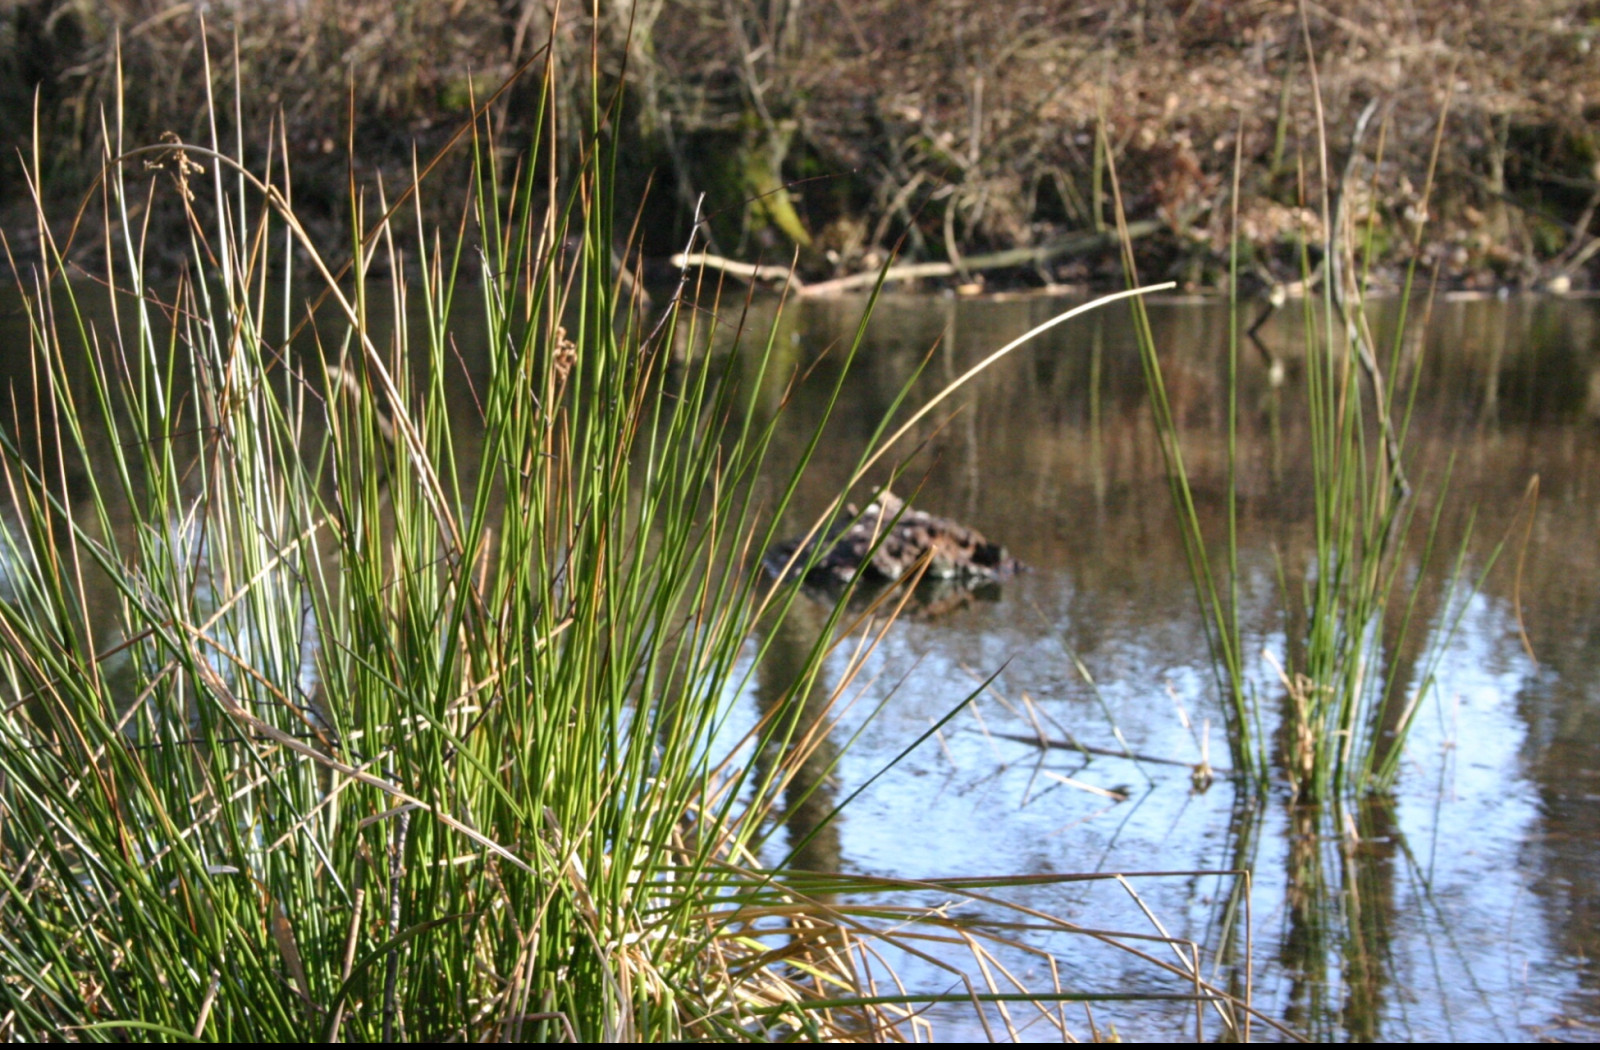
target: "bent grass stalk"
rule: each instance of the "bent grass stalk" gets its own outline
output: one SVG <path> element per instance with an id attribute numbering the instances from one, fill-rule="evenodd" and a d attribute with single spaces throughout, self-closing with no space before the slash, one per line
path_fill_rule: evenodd
<path id="1" fill-rule="evenodd" d="M 111 322 L 95 323 L 73 284 L 42 278 L 28 290 L 36 438 L 4 433 L 6 600 L 0 603 L 0 931 L 0 1033 L 9 1038 L 301 1040 L 841 1038 L 916 1034 L 920 1006 L 950 997 L 875 980 L 884 950 L 905 952 L 965 981 L 964 1002 L 1026 1004 L 1065 1034 L 1060 1002 L 1112 998 L 1211 1002 L 1237 1025 L 1246 1005 L 1139 946 L 1153 939 L 1192 959 L 1196 946 L 1164 936 L 1110 936 L 1008 904 L 995 892 L 1025 880 L 924 883 L 768 870 L 757 855 L 787 783 L 817 742 L 797 704 L 758 725 L 748 746 L 784 757 L 764 775 L 721 750 L 729 705 L 749 680 L 755 619 L 796 599 L 750 570 L 796 484 L 763 508 L 753 486 L 774 429 L 757 411 L 772 344 L 748 394 L 716 360 L 698 314 L 675 301 L 650 340 L 610 276 L 607 162 L 596 131 L 582 169 L 565 184 L 530 159 L 502 188 L 492 139 L 475 125 L 476 179 L 468 211 L 482 242 L 481 306 L 488 350 L 472 399 L 481 427 L 454 424 L 446 378 L 459 372 L 452 326 L 470 226 L 447 248 L 425 236 L 416 186 L 402 194 L 417 218 L 412 240 L 378 188 L 376 232 L 362 233 L 363 197 L 354 192 L 347 283 L 294 219 L 280 132 L 266 134 L 266 176 L 249 172 L 244 143 L 127 151 L 113 122 L 106 188 Z M 1108 996 L 1069 987 L 1054 962 L 1045 988 L 996 978 L 998 952 L 1042 950 L 951 918 L 946 904 L 965 899 L 1012 911 L 1037 930 L 1107 941 L 1174 979 L 1175 993 Z M 138 199 L 183 208 L 191 231 L 189 275 L 165 301 L 146 278 Z M 296 256 L 338 312 L 314 327 L 315 353 L 293 345 Z M 419 275 L 414 297 L 398 279 L 388 293 L 393 331 L 375 325 L 374 262 Z M 948 960 L 950 945 L 966 945 L 989 982 L 981 986 Z M 56 274 L 68 261 L 41 213 L 40 234 Z M 129 178 L 146 158 L 162 165 L 148 191 Z M 905 906 L 907 887 L 939 893 L 938 907 Z M 798 679 L 816 679 L 827 646 L 818 643 Z M 680 338 L 693 352 L 669 369 L 665 352 Z M 911 425 L 864 453 L 863 472 Z M 842 892 L 898 902 L 838 903 Z"/>

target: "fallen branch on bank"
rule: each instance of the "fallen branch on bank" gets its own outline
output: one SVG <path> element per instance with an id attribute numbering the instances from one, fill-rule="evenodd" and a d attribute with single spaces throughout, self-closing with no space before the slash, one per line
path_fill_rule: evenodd
<path id="1" fill-rule="evenodd" d="M 830 280 L 808 283 L 797 276 L 792 267 L 744 263 L 707 253 L 678 253 L 671 258 L 672 265 L 680 268 L 696 266 L 717 270 L 747 281 L 779 283 L 795 294 L 807 297 L 828 296 L 871 287 L 881 279 L 886 284 L 897 281 L 953 276 L 983 271 L 1043 265 L 1061 258 L 1091 254 L 1115 248 L 1119 242 L 1115 230 L 1099 233 L 1074 234 L 1036 246 L 1012 249 L 964 258 L 960 267 L 950 262 L 913 263 L 891 266 L 885 271 L 873 270 Z M 1130 239 L 1137 239 L 1162 229 L 1166 225 L 1154 219 L 1129 224 L 1127 232 Z"/>

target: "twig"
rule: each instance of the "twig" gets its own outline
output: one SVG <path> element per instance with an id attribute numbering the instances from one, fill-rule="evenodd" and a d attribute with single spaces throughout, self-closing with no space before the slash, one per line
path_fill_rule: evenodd
<path id="1" fill-rule="evenodd" d="M 355 894 L 343 957 L 341 971 L 341 987 L 348 982 L 352 973 L 360 926 L 365 895 L 365 888 L 358 888 Z M 341 997 L 330 1020 L 326 1042 L 335 1043 L 340 1042 L 340 1032 L 347 1002 L 347 997 Z"/>
<path id="2" fill-rule="evenodd" d="M 1049 749 L 1071 750 L 1086 754 L 1135 760 L 1140 762 L 1193 769 L 1195 763 L 1122 750 L 1091 746 L 1075 741 L 1061 741 L 1038 734 L 1034 735 L 993 732 L 992 737 Z M 1223 776 L 1232 776 L 1232 769 L 1213 769 L 1212 773 Z"/>
<path id="3" fill-rule="evenodd" d="M 895 265 L 882 272 L 874 270 L 825 281 L 806 283 L 796 276 L 789 267 L 743 263 L 707 253 L 682 253 L 672 256 L 671 263 L 677 267 L 703 266 L 749 280 L 779 282 L 798 295 L 805 297 L 832 295 L 873 286 L 882 277 L 884 282 L 959 275 L 963 273 L 1034 266 L 1062 257 L 1087 254 L 1112 248 L 1119 242 L 1115 232 L 1075 234 L 1041 245 L 966 257 L 959 264 L 948 262 L 930 262 Z M 1138 239 L 1167 227 L 1154 219 L 1129 224 L 1128 237 Z"/>
<path id="4" fill-rule="evenodd" d="M 1349 307 L 1348 300 L 1351 292 L 1360 293 L 1355 287 L 1354 254 L 1346 229 L 1348 199 L 1357 161 L 1361 154 L 1361 144 L 1373 116 L 1379 108 L 1380 100 L 1374 99 L 1363 108 L 1356 122 L 1329 234 L 1329 291 L 1361 368 L 1371 384 L 1393 490 L 1397 498 L 1402 501 L 1409 497 L 1412 490 L 1403 470 L 1399 440 L 1390 415 L 1387 392 L 1363 315 Z"/>
<path id="5" fill-rule="evenodd" d="M 790 290 L 802 295 L 811 294 L 807 290 L 808 286 L 793 273 L 792 267 L 761 264 L 742 263 L 709 253 L 676 253 L 671 258 L 671 264 L 685 272 L 694 267 L 702 267 L 721 271 L 735 277 L 757 282 L 767 281 L 785 284 Z"/>
<path id="6" fill-rule="evenodd" d="M 400 886 L 403 873 L 403 857 L 409 832 L 410 810 L 405 808 L 399 815 L 395 846 L 390 865 L 389 936 L 392 942 L 398 935 L 401 913 Z M 390 947 L 386 961 L 383 1025 L 385 1043 L 393 1043 L 395 1039 L 395 1029 L 398 1012 L 396 989 L 399 958 L 399 947 Z"/>
<path id="7" fill-rule="evenodd" d="M 192 1033 L 195 1040 L 200 1040 L 205 1030 L 220 987 L 221 972 L 213 969 L 207 991 L 203 999 L 197 1020 Z"/>

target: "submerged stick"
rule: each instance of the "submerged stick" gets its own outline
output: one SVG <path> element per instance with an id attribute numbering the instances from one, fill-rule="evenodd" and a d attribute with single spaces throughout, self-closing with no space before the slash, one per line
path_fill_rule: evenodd
<path id="1" fill-rule="evenodd" d="M 1061 741 L 1047 736 L 1015 733 L 995 732 L 991 734 L 994 738 L 1026 744 L 1049 750 L 1067 750 L 1095 756 L 1131 759 L 1136 761 L 1175 767 L 1193 769 L 1202 764 L 1141 753 L 1084 744 L 1076 741 Z M 1233 770 L 1224 768 L 1208 767 L 1211 773 L 1221 776 L 1232 776 Z"/>

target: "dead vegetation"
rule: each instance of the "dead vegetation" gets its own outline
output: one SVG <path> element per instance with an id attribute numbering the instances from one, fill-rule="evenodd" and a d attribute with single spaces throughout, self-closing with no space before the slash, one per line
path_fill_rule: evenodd
<path id="1" fill-rule="evenodd" d="M 611 125 L 628 142 L 618 200 L 647 199 L 642 233 L 650 256 L 676 251 L 702 193 L 714 252 L 747 261 L 786 262 L 797 249 L 805 276 L 821 280 L 873 267 L 896 249 L 909 261 L 944 261 L 958 284 L 976 284 L 965 257 L 1044 244 L 1109 226 L 1108 159 L 1120 174 L 1130 218 L 1162 224 L 1141 246 L 1143 271 L 1206 287 L 1222 278 L 1235 136 L 1243 135 L 1242 229 L 1254 252 L 1249 268 L 1268 283 L 1300 277 L 1299 238 L 1317 239 L 1302 173 L 1317 164 L 1311 62 L 1317 66 L 1333 164 L 1343 170 L 1357 114 L 1379 103 L 1350 191 L 1353 220 L 1371 229 L 1379 260 L 1393 268 L 1409 257 L 1430 152 L 1442 113 L 1449 113 L 1424 254 L 1450 280 L 1466 286 L 1583 286 L 1593 282 L 1600 180 L 1599 4 L 1564 0 L 1467 7 L 1435 0 L 1407 4 L 1184 0 L 1090 4 L 1065 0 L 1001 6 L 969 0 L 690 0 L 565 8 L 553 38 L 548 0 L 364 2 L 238 0 L 210 8 L 206 30 L 213 55 L 239 50 L 246 127 L 280 115 L 296 167 L 296 199 L 302 213 L 344 224 L 348 154 L 385 158 L 355 177 L 400 186 L 410 175 L 413 144 L 425 158 L 468 108 L 551 40 L 564 58 L 564 89 L 542 128 L 532 89 L 507 92 L 494 109 L 507 164 L 536 135 L 564 137 L 590 71 L 626 87 Z M 0 88 L 8 147 L 22 143 L 35 88 L 49 124 L 56 169 L 41 174 L 58 196 L 80 195 L 102 157 L 98 113 L 114 84 L 118 37 L 137 135 L 198 137 L 207 92 L 195 6 L 170 0 L 28 0 L 0 15 Z M 1110 257 L 1048 255 L 998 276 L 1009 283 L 1091 283 L 1117 272 Z M 9 217 L 22 207 L 24 183 L 14 165 L 0 181 Z M 591 58 L 591 16 L 599 11 L 602 48 Z"/>

